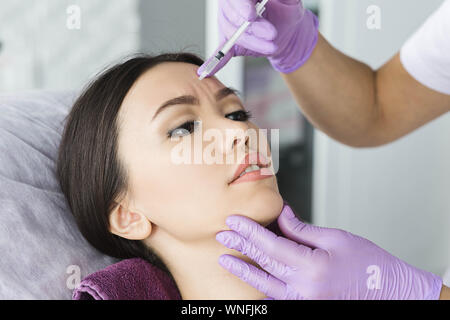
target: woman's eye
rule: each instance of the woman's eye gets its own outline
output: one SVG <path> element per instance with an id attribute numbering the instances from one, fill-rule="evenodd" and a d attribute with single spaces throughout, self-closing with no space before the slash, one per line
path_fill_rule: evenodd
<path id="1" fill-rule="evenodd" d="M 250 111 L 246 111 L 242 110 L 235 112 L 228 115 L 227 116 L 227 117 L 232 116 L 235 118 L 230 120 L 240 121 L 247 121 L 252 118 L 252 115 Z"/>
<path id="2" fill-rule="evenodd" d="M 200 121 L 189 121 L 178 127 L 174 129 L 169 131 L 167 134 L 168 138 L 176 137 L 178 136 L 180 137 L 188 135 L 192 133 L 198 125 Z M 241 122 L 247 121 L 252 118 L 252 115 L 250 111 L 247 111 L 241 110 L 227 115 L 227 117 L 232 117 L 228 119 L 230 119 L 236 121 L 243 121 Z"/>
<path id="3" fill-rule="evenodd" d="M 199 121 L 190 121 L 188 122 L 187 122 L 182 125 L 181 126 L 169 131 L 168 133 L 168 137 L 170 138 L 178 136 L 183 136 L 191 134 L 195 129 L 196 126 L 198 126 Z"/>

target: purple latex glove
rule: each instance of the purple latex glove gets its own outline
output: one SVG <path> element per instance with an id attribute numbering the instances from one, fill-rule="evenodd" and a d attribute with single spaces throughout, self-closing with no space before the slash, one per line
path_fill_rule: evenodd
<path id="1" fill-rule="evenodd" d="M 311 11 L 304 9 L 301 0 L 270 0 L 266 5 L 266 9 L 261 18 L 257 16 L 255 6 L 258 0 L 219 0 L 219 8 L 218 19 L 220 35 L 220 45 L 210 59 L 198 69 L 198 75 L 201 75 L 206 65 L 217 53 L 245 21 L 253 21 L 245 33 L 241 35 L 234 47 L 228 52 L 216 68 L 208 76 L 212 76 L 225 66 L 232 57 L 240 56 L 267 57 L 275 70 L 285 73 L 293 72 L 305 63 L 310 56 L 317 42 L 318 36 L 318 19 Z"/>
<path id="2" fill-rule="evenodd" d="M 342 230 L 318 227 L 304 223 L 298 220 L 289 206 L 285 205 L 278 219 L 279 228 L 287 238 L 278 236 L 250 219 L 240 216 L 231 216 L 227 218 L 227 224 L 232 230 L 218 233 L 216 239 L 229 248 L 237 250 L 250 258 L 265 270 L 264 271 L 231 255 L 222 255 L 218 262 L 226 269 L 271 298 L 278 299 L 433 299 L 439 299 L 442 286 L 442 279 L 434 274 L 416 268 L 393 256 L 370 241 Z"/>

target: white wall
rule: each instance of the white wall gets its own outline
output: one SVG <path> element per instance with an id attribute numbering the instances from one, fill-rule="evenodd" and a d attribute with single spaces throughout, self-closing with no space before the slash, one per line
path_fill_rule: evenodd
<path id="1" fill-rule="evenodd" d="M 0 40 L 3 44 L 3 49 L 0 53 L 0 92 L 36 89 L 76 89 L 86 84 L 91 76 L 99 72 L 106 66 L 114 62 L 119 58 L 137 51 L 139 47 L 140 20 L 138 14 L 138 0 L 41 0 L 37 1 L 23 0 L 10 0 L 1 2 L 0 9 Z M 74 12 L 67 13 L 67 9 L 74 5 L 78 6 L 80 15 L 80 29 L 72 29 L 67 27 L 67 21 L 74 16 Z"/>
<path id="2" fill-rule="evenodd" d="M 416 266 L 442 275 L 450 262 L 450 113 L 396 142 L 377 149 L 351 149 L 329 139 L 321 133 L 316 131 L 314 163 L 314 223 L 320 225 L 341 228 L 368 238 L 395 255 Z M 321 29 L 325 37 L 340 50 L 376 68 L 380 66 L 397 52 L 407 38 L 442 1 L 438 0 L 421 1 L 417 0 L 322 0 L 320 4 L 321 12 Z M 381 30 L 369 30 L 366 26 L 367 15 L 366 10 L 370 5 L 378 5 L 381 10 Z"/>
<path id="3" fill-rule="evenodd" d="M 206 7 L 205 0 L 193 0 L 189 1 L 171 0 L 157 1 L 139 0 L 139 9 L 141 21 L 141 47 L 144 52 L 148 52 L 153 54 L 170 51 L 186 51 L 205 56 L 205 31 Z"/>

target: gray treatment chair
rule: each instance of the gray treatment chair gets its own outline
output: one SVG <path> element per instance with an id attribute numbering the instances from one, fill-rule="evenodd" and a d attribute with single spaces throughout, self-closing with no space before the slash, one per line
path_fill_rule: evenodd
<path id="1" fill-rule="evenodd" d="M 56 177 L 56 164 L 57 152 L 66 117 L 76 96 L 76 92 L 61 92 L 32 91 L 12 94 L 0 94 L 0 299 L 71 299 L 73 290 L 79 281 L 88 275 L 118 261 L 100 253 L 90 246 L 78 231 Z"/>

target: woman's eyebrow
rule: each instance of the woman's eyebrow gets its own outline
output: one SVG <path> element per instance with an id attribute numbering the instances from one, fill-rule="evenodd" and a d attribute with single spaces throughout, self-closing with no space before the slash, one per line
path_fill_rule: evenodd
<path id="1" fill-rule="evenodd" d="M 199 101 L 196 97 L 189 95 L 185 95 L 183 96 L 177 97 L 169 100 L 162 104 L 159 108 L 155 113 L 152 120 L 153 121 L 160 112 L 167 108 L 171 106 L 187 104 L 192 105 L 199 105 Z M 237 90 L 233 88 L 229 87 L 225 87 L 217 92 L 215 96 L 216 101 L 218 102 L 223 99 L 230 95 L 235 95 L 237 96 L 240 92 Z"/>

